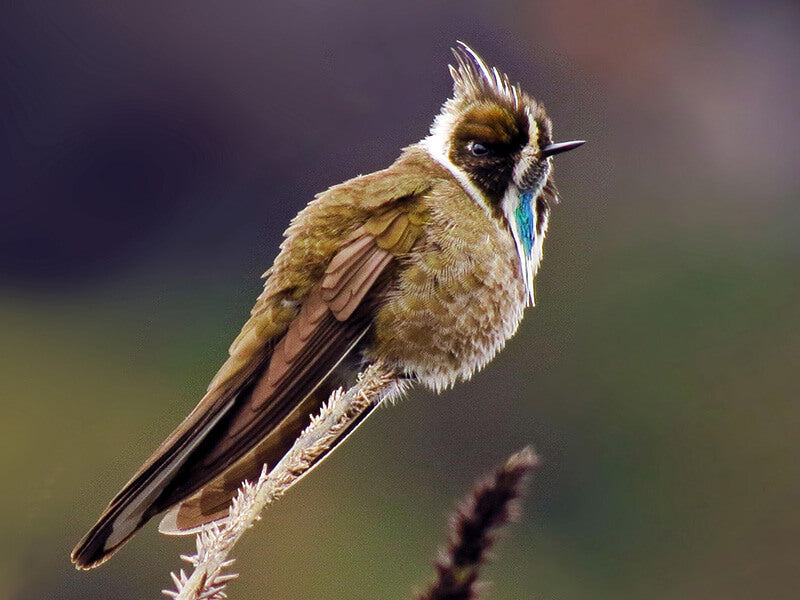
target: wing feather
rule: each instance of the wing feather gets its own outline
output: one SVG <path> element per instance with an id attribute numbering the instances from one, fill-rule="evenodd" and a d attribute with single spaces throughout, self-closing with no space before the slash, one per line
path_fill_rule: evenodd
<path id="1" fill-rule="evenodd" d="M 231 357 L 212 382 L 208 394 L 176 430 L 167 438 L 111 503 L 100 519 L 74 550 L 72 558 L 79 567 L 88 568 L 104 561 L 151 517 L 186 500 L 188 516 L 174 527 L 205 523 L 219 517 L 220 506 L 232 496 L 242 479 L 257 476 L 263 463 L 275 464 L 328 395 L 333 373 L 368 332 L 375 307 L 392 276 L 388 268 L 396 254 L 407 251 L 420 234 L 419 216 L 406 217 L 407 204 L 399 203 L 367 221 L 349 235 L 331 258 L 319 282 L 306 294 L 287 329 L 269 320 L 268 296 L 262 295 L 250 321 L 231 347 Z M 284 305 L 273 310 L 291 310 Z"/>

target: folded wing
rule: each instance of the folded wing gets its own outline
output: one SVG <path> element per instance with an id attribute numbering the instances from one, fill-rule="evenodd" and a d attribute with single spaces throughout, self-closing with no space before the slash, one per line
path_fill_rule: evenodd
<path id="1" fill-rule="evenodd" d="M 393 258 L 409 250 L 421 233 L 419 218 L 408 219 L 408 202 L 397 201 L 347 236 L 329 263 L 321 280 L 311 288 L 285 332 L 262 344 L 253 344 L 246 327 L 233 349 L 244 344 L 251 344 L 244 361 L 236 351 L 211 386 L 197 407 L 159 447 L 111 503 L 95 525 L 73 551 L 72 560 L 80 568 L 90 568 L 103 562 L 152 517 L 174 506 L 162 525 L 161 529 L 174 534 L 226 516 L 228 503 L 243 479 L 257 477 L 264 463 L 276 464 L 334 387 L 340 384 L 339 374 L 343 363 L 368 333 L 375 305 L 391 282 Z"/>

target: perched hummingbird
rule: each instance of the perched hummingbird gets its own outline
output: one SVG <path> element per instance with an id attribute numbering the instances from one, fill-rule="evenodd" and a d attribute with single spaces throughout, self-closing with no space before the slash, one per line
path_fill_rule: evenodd
<path id="1" fill-rule="evenodd" d="M 165 440 L 113 500 L 71 555 L 78 569 L 100 565 L 153 516 L 169 510 L 159 529 L 166 533 L 186 533 L 227 516 L 229 502 L 244 479 L 256 480 L 264 464 L 276 465 L 333 390 L 371 362 L 382 361 L 403 381 L 418 382 L 437 392 L 469 377 L 490 361 L 517 329 L 525 307 L 534 305 L 534 278 L 540 263 L 550 207 L 558 201 L 552 177 L 552 156 L 582 145 L 582 141 L 552 143 L 551 123 L 542 106 L 495 68 L 491 68 L 465 43 L 455 48 L 456 66 L 449 66 L 455 88 L 423 140 L 404 149 L 389 168 L 346 181 L 320 194 L 293 219 L 250 317 L 231 346 L 229 356 L 195 409 Z"/>

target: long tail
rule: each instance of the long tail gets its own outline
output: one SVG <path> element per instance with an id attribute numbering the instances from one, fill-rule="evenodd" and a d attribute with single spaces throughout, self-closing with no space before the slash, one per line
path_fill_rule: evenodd
<path id="1" fill-rule="evenodd" d="M 263 464 L 276 464 L 329 395 L 334 386 L 342 382 L 353 366 L 341 364 L 368 330 L 365 316 L 347 323 L 339 323 L 329 311 L 320 312 L 315 335 L 299 349 L 285 347 L 306 324 L 301 318 L 295 320 L 286 335 L 270 354 L 252 362 L 250 367 L 229 383 L 214 387 L 187 418 L 161 445 L 132 479 L 111 502 L 98 521 L 74 549 L 72 559 L 78 568 L 87 569 L 101 564 L 152 517 L 199 494 L 201 504 L 177 525 L 182 527 L 183 522 L 203 523 L 219 518 L 221 499 L 229 499 L 241 483 L 241 477 L 257 475 Z M 209 494 L 203 495 L 203 488 L 210 484 Z"/>
<path id="2" fill-rule="evenodd" d="M 333 287 L 324 283 L 309 292 L 296 316 L 280 339 L 261 340 L 258 336 L 264 316 L 256 311 L 232 347 L 230 358 L 212 382 L 209 392 L 192 412 L 160 446 L 109 505 L 98 521 L 74 549 L 72 559 L 78 568 L 88 569 L 101 564 L 152 517 L 188 500 L 186 509 L 177 513 L 174 529 L 180 530 L 217 519 L 243 478 L 256 476 L 264 463 L 274 465 L 288 450 L 331 391 L 356 366 L 345 361 L 370 329 L 376 294 L 345 314 L 340 305 L 339 291 L 349 306 L 353 298 L 363 299 L 361 288 L 369 289 L 375 281 L 375 255 L 385 267 L 386 253 L 372 253 L 365 259 L 362 255 L 374 246 L 357 241 L 358 245 L 340 252 L 346 259 L 331 262 L 340 270 L 354 261 L 355 275 L 342 279 L 337 269 Z M 369 267 L 365 277 L 359 271 L 363 267 Z M 326 300 L 332 289 L 337 294 Z"/>
<path id="3" fill-rule="evenodd" d="M 231 501 L 241 487 L 241 482 L 245 480 L 254 481 L 258 479 L 265 464 L 269 467 L 274 466 L 291 448 L 294 442 L 308 423 L 308 415 L 317 414 L 321 405 L 328 397 L 333 388 L 326 386 L 324 390 L 320 390 L 308 399 L 308 406 L 298 413 L 296 422 L 285 424 L 285 430 L 279 435 L 269 437 L 233 467 L 225 472 L 194 495 L 171 508 L 165 515 L 159 525 L 159 532 L 168 535 L 188 535 L 196 533 L 204 525 L 227 518 Z M 307 474 L 345 440 L 372 412 L 379 404 L 374 404 L 360 415 L 356 421 L 347 429 L 341 432 L 338 437 L 325 452 L 318 457 L 301 476 L 293 481 L 292 485 Z"/>
<path id="4" fill-rule="evenodd" d="M 235 395 L 223 403 L 217 403 L 213 410 L 200 410 L 203 405 L 203 401 L 160 446 L 133 477 L 111 501 L 96 523 L 80 541 L 71 554 L 72 562 L 80 569 L 88 569 L 102 564 L 122 545 L 151 518 L 160 511 L 156 508 L 164 491 L 188 463 L 193 453 L 209 434 L 230 412 L 236 400 Z M 204 401 L 210 400 L 207 395 Z"/>

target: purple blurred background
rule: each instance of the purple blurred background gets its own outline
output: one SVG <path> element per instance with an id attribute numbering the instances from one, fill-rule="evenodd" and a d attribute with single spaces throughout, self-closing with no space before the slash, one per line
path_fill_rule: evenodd
<path id="1" fill-rule="evenodd" d="M 404 597 L 431 577 L 430 563 L 443 536 L 445 514 L 476 476 L 525 443 L 533 443 L 546 460 L 520 525 L 501 542 L 489 573 L 491 598 L 793 598 L 800 569 L 797 382 L 800 359 L 800 9 L 792 2 L 461 2 L 366 3 L 62 2 L 5 5 L 0 11 L 0 338 L 4 387 L 0 471 L 7 483 L 0 505 L 0 588 L 14 598 L 155 597 L 192 543 L 159 537 L 151 526 L 102 570 L 77 574 L 68 563 L 68 551 L 125 479 L 196 402 L 248 312 L 289 220 L 317 191 L 391 163 L 401 147 L 421 139 L 452 86 L 446 68 L 455 40 L 465 40 L 547 106 L 558 139 L 586 138 L 590 143 L 556 162 L 563 203 L 555 208 L 534 309 L 506 351 L 474 381 L 439 396 L 414 391 L 408 400 L 379 413 L 334 457 L 267 514 L 237 551 L 242 578 L 229 589 L 233 598 Z"/>

